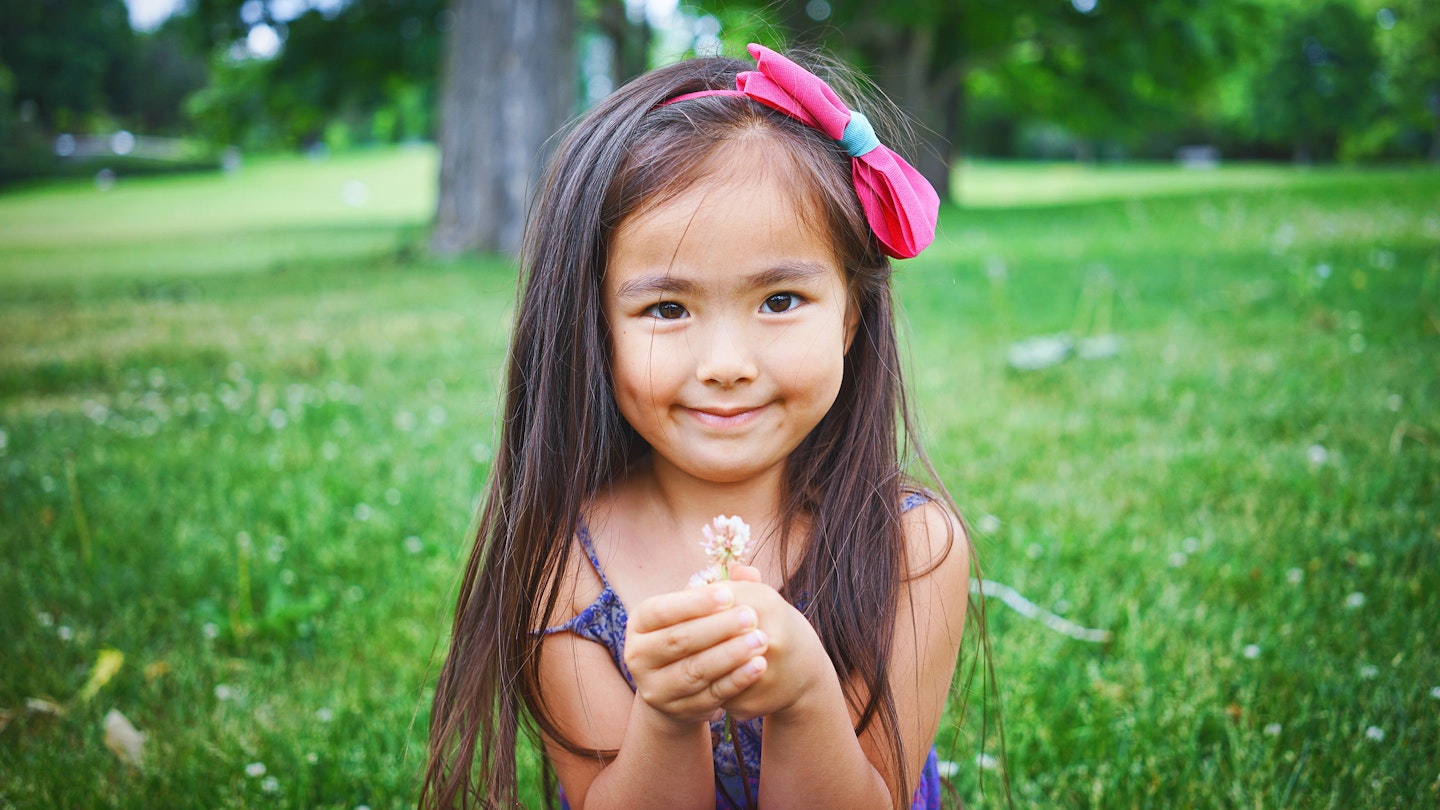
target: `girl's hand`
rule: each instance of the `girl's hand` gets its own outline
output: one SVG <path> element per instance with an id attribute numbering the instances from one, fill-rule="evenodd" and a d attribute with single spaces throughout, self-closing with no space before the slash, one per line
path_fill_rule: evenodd
<path id="1" fill-rule="evenodd" d="M 721 583 L 659 595 L 645 600 L 629 615 L 625 645 L 625 662 L 635 681 L 637 697 L 679 725 L 708 722 L 721 706 L 756 682 L 767 669 L 768 633 L 759 627 L 759 612 L 751 605 L 737 605 L 735 586 L 762 587 L 750 582 Z"/>
<path id="2" fill-rule="evenodd" d="M 758 569 L 745 567 L 756 574 L 753 578 L 736 568 L 731 568 L 733 590 L 740 609 L 752 608 L 757 616 L 759 629 L 766 635 L 768 642 L 765 654 L 766 667 L 753 684 L 724 703 L 724 708 L 739 721 L 781 713 L 792 708 L 825 679 L 835 679 L 834 669 L 814 628 L 802 614 L 773 588 L 760 582 Z"/>

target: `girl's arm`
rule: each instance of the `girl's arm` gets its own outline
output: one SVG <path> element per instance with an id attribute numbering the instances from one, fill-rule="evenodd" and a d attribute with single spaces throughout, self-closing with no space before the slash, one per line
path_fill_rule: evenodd
<path id="1" fill-rule="evenodd" d="M 542 688 L 549 713 L 566 737 L 584 747 L 619 751 L 611 761 L 573 754 L 549 738 L 545 746 L 572 808 L 714 807 L 713 761 L 708 720 L 721 704 L 751 684 L 764 669 L 764 634 L 757 634 L 754 610 L 736 606 L 730 589 L 713 586 L 648 599 L 631 615 L 625 658 L 640 691 L 633 693 L 602 646 L 565 632 L 547 636 L 541 661 Z"/>
<path id="2" fill-rule="evenodd" d="M 771 631 L 770 668 L 758 684 L 727 705 L 740 712 L 765 714 L 761 777 L 761 804 L 773 807 L 873 808 L 883 806 L 909 807 L 911 797 L 898 795 L 902 767 L 912 788 L 917 784 L 943 712 L 960 646 L 968 597 L 969 553 L 962 525 L 945 507 L 933 501 L 904 515 L 908 567 L 914 578 L 901 585 L 889 674 L 906 762 L 889 763 L 890 742 L 877 720 L 856 738 L 853 716 L 844 698 L 839 679 L 813 630 L 793 608 L 772 607 L 767 594 L 760 612 L 762 627 Z"/>

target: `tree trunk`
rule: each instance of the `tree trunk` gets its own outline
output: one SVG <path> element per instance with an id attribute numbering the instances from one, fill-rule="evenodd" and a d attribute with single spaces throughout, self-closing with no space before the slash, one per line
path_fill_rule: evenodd
<path id="1" fill-rule="evenodd" d="M 451 0 L 455 21 L 448 35 L 443 65 L 438 138 L 441 154 L 438 203 L 430 247 L 444 256 L 471 250 L 519 252 L 529 195 L 544 163 L 543 147 L 575 108 L 574 0 Z"/>
<path id="2" fill-rule="evenodd" d="M 638 20 L 631 19 L 625 0 L 602 0 L 599 11 L 599 26 L 602 32 L 611 42 L 612 50 L 611 75 L 614 87 L 619 87 L 647 70 L 649 66 L 649 55 L 651 40 L 651 30 L 647 19 L 641 14 Z"/>
<path id="3" fill-rule="evenodd" d="M 904 111 L 915 119 L 917 142 L 913 160 L 915 167 L 934 187 L 942 202 L 951 200 L 951 168 L 955 158 L 959 132 L 960 86 L 955 68 L 935 68 L 934 31 L 906 26 L 887 36 L 875 36 L 865 42 L 872 47 L 868 58 L 877 66 L 873 80 Z"/>

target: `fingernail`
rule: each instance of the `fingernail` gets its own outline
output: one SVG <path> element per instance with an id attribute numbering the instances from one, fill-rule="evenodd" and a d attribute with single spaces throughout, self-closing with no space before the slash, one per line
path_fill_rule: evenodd
<path id="1" fill-rule="evenodd" d="M 746 638 L 750 647 L 757 649 L 765 645 L 766 641 L 765 633 L 761 630 L 757 629 L 748 634 Z"/>
<path id="2" fill-rule="evenodd" d="M 755 627 L 758 623 L 758 618 L 753 608 L 745 606 L 739 609 L 738 614 L 743 626 L 747 628 Z"/>
<path id="3" fill-rule="evenodd" d="M 713 592 L 716 603 L 722 607 L 726 607 L 734 603 L 734 594 L 728 587 L 719 587 Z"/>
<path id="4" fill-rule="evenodd" d="M 747 668 L 752 675 L 761 675 L 766 669 L 768 665 L 766 659 L 760 656 L 756 656 L 747 664 Z"/>

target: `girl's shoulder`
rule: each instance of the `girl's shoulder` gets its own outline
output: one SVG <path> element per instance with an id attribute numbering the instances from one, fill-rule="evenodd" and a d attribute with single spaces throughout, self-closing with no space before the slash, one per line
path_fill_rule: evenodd
<path id="1" fill-rule="evenodd" d="M 971 552 L 971 543 L 963 521 L 944 499 L 921 489 L 907 489 L 902 502 L 901 526 L 905 542 L 911 580 L 937 574 L 943 579 L 959 585 L 968 585 Z"/>

